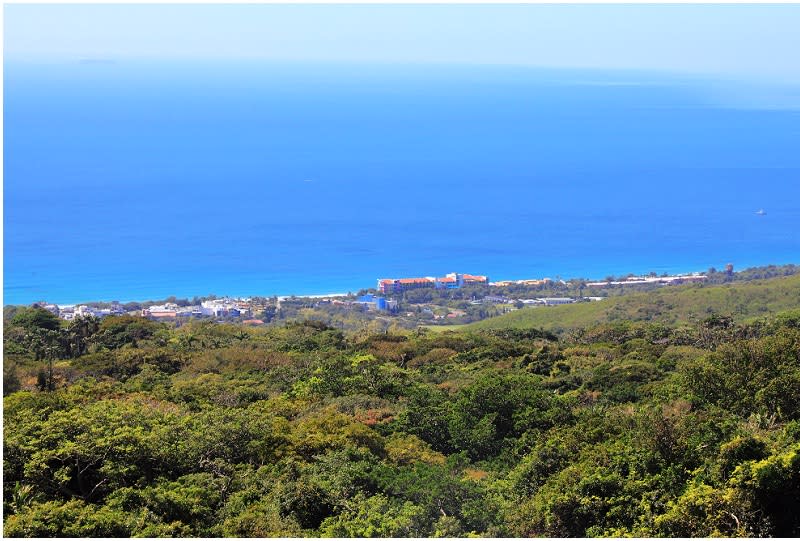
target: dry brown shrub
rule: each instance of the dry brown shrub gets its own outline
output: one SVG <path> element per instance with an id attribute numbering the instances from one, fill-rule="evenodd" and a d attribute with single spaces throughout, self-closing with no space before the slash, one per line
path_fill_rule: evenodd
<path id="1" fill-rule="evenodd" d="M 265 353 L 259 353 L 256 364 L 259 369 L 266 370 L 281 367 L 292 365 L 294 361 L 293 357 L 287 353 L 274 351 L 270 351 Z"/>
<path id="2" fill-rule="evenodd" d="M 369 351 L 373 356 L 382 361 L 386 361 L 402 365 L 404 365 L 412 358 L 413 352 L 413 346 L 406 342 L 376 341 L 370 345 Z"/>
<path id="3" fill-rule="evenodd" d="M 690 412 L 692 408 L 692 404 L 688 401 L 684 399 L 678 399 L 670 403 L 662 405 L 663 416 L 667 418 L 676 417 L 680 417 Z"/>
<path id="4" fill-rule="evenodd" d="M 422 355 L 421 355 L 412 359 L 408 362 L 408 366 L 413 368 L 428 365 L 444 364 L 457 354 L 457 352 L 448 348 L 435 348 Z"/>
<path id="5" fill-rule="evenodd" d="M 472 468 L 466 468 L 464 474 L 464 478 L 474 481 L 480 481 L 484 479 L 488 476 L 487 472 L 483 470 Z"/>
<path id="6" fill-rule="evenodd" d="M 358 408 L 355 412 L 354 416 L 355 420 L 371 427 L 380 424 L 384 424 L 390 422 L 394 419 L 392 410 L 386 409 L 362 409 Z"/>
<path id="7" fill-rule="evenodd" d="M 456 381 L 452 380 L 446 380 L 436 385 L 436 387 L 446 392 L 450 393 L 454 393 L 462 388 L 462 384 Z"/>

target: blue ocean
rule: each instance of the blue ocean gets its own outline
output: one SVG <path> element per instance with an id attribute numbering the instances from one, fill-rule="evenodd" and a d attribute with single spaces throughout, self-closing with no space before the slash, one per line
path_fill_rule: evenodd
<path id="1" fill-rule="evenodd" d="M 355 291 L 374 286 L 377 278 L 441 275 L 452 271 L 488 275 L 490 279 L 604 277 L 610 274 L 700 271 L 733 263 L 736 269 L 763 264 L 800 262 L 800 97 L 797 88 L 778 88 L 676 74 L 540 69 L 506 66 L 280 64 L 260 62 L 99 61 L 6 64 L 4 68 L 4 304 L 160 299 L 168 296 L 308 294 Z"/>

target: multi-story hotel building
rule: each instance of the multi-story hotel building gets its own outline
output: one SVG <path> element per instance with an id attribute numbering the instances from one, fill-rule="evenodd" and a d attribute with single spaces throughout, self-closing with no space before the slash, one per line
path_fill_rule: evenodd
<path id="1" fill-rule="evenodd" d="M 450 273 L 443 277 L 399 278 L 401 279 L 378 279 L 378 290 L 385 294 L 420 288 L 425 288 L 429 287 L 439 289 L 456 289 L 465 285 L 476 284 L 489 284 L 489 277 L 457 273 Z"/>

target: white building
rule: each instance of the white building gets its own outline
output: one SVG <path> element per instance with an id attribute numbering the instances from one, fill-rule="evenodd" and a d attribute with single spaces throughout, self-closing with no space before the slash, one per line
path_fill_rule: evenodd
<path id="1" fill-rule="evenodd" d="M 202 315 L 217 317 L 232 316 L 236 317 L 240 315 L 250 315 L 250 307 L 248 302 L 240 299 L 222 298 L 224 299 L 215 299 L 202 302 L 199 308 Z"/>
<path id="2" fill-rule="evenodd" d="M 89 307 L 85 305 L 81 305 L 74 308 L 74 317 L 85 317 L 94 315 L 94 311 Z"/>
<path id="3" fill-rule="evenodd" d="M 541 298 L 536 300 L 542 301 L 543 304 L 550 306 L 555 305 L 559 305 L 575 303 L 577 299 L 569 298 L 560 298 L 549 297 L 545 298 Z"/>

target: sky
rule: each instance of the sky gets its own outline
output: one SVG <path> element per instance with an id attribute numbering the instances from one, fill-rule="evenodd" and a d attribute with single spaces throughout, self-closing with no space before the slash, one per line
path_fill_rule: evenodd
<path id="1" fill-rule="evenodd" d="M 515 64 L 546 67 L 570 67 L 612 69 L 640 69 L 707 74 L 800 83 L 800 4 L 504 4 L 399 4 L 304 5 L 300 4 L 4 4 L 4 61 L 54 61 L 96 58 L 119 60 L 128 58 L 259 59 L 296 62 L 345 62 Z"/>

